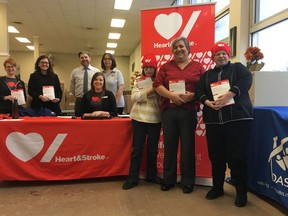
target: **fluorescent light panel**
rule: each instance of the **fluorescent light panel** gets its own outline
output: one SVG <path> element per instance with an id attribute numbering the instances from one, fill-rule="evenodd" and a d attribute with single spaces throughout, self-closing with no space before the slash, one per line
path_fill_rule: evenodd
<path id="1" fill-rule="evenodd" d="M 13 26 L 8 26 L 8 32 L 11 33 L 19 33 L 19 31 Z"/>
<path id="2" fill-rule="evenodd" d="M 15 37 L 19 42 L 24 43 L 31 43 L 27 38 L 21 37 Z"/>
<path id="3" fill-rule="evenodd" d="M 30 50 L 34 50 L 34 46 L 25 46 Z"/>
<path id="4" fill-rule="evenodd" d="M 104 52 L 114 54 L 116 52 L 113 50 L 107 50 Z"/>
<path id="5" fill-rule="evenodd" d="M 116 48 L 117 47 L 117 43 L 107 43 L 107 48 Z"/>
<path id="6" fill-rule="evenodd" d="M 111 39 L 119 39 L 121 35 L 120 33 L 109 33 L 108 38 Z"/>
<path id="7" fill-rule="evenodd" d="M 116 19 L 112 18 L 111 23 L 111 27 L 114 27 L 123 28 L 126 20 L 122 19 Z"/>
<path id="8" fill-rule="evenodd" d="M 132 3 L 133 0 L 115 0 L 114 9 L 125 10 L 130 10 Z"/>

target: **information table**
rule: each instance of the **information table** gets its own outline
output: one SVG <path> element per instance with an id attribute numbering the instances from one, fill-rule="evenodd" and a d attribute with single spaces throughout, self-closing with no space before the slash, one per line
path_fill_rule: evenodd
<path id="1" fill-rule="evenodd" d="M 253 127 L 251 137 L 251 142 L 248 148 L 248 171 L 249 176 L 248 185 L 250 189 L 275 200 L 287 208 L 288 208 L 288 107 L 254 107 L 254 116 Z"/>
<path id="2" fill-rule="evenodd" d="M 131 134 L 132 130 L 131 120 L 128 118 L 124 119 L 118 118 L 106 120 L 86 120 L 66 118 L 48 117 L 41 118 L 25 118 L 21 120 L 0 120 L 0 143 L 1 147 L 0 156 L 0 180 L 62 180 L 127 175 L 129 168 L 129 159 L 131 151 L 131 146 L 132 138 Z"/>

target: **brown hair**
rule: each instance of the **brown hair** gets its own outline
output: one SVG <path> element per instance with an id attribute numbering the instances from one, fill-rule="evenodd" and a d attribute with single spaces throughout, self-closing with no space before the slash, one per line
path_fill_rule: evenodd
<path id="1" fill-rule="evenodd" d="M 10 64 L 14 66 L 15 68 L 16 66 L 17 65 L 15 60 L 11 58 L 6 59 L 3 63 L 3 66 L 6 67 L 6 64 Z"/>

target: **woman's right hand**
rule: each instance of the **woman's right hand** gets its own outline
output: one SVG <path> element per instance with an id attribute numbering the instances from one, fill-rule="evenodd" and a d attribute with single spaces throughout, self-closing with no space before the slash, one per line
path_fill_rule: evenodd
<path id="1" fill-rule="evenodd" d="M 169 99 L 173 102 L 171 103 L 177 104 L 175 105 L 180 105 L 185 103 L 185 101 L 179 96 L 181 95 L 176 94 L 171 92 L 170 95 Z"/>
<path id="2" fill-rule="evenodd" d="M 218 110 L 222 108 L 222 106 L 218 105 L 216 105 L 215 101 L 206 100 L 205 102 L 205 106 L 206 105 L 215 110 Z"/>

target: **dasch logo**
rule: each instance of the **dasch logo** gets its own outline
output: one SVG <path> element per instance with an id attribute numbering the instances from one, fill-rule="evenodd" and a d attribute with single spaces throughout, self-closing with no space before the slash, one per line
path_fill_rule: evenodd
<path id="1" fill-rule="evenodd" d="M 274 182 L 288 188 L 288 177 L 284 177 L 280 174 L 283 172 L 287 173 L 288 169 L 288 137 L 284 138 L 279 142 L 277 136 L 273 138 L 273 149 L 269 156 L 268 162 L 270 165 L 271 172 L 271 176 L 273 181 Z"/>

